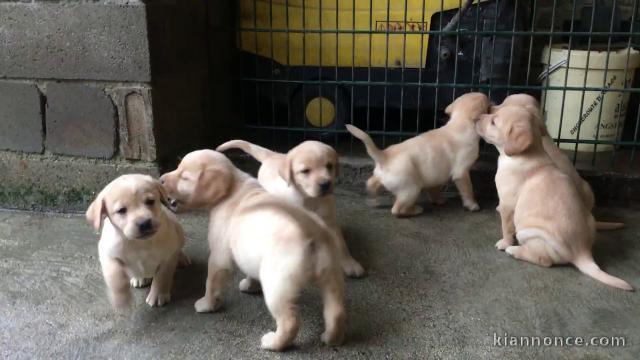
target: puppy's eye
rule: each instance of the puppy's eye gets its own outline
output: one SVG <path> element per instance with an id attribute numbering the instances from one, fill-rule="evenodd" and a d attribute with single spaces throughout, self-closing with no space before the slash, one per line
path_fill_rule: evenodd
<path id="1" fill-rule="evenodd" d="M 332 163 L 328 163 L 326 166 L 326 168 L 330 171 L 332 171 L 334 166 L 333 165 Z"/>
<path id="2" fill-rule="evenodd" d="M 145 200 L 145 205 L 149 206 L 150 207 L 154 205 L 155 203 L 155 199 L 149 199 Z"/>
<path id="3" fill-rule="evenodd" d="M 491 125 L 495 126 L 495 121 L 493 118 L 491 121 Z"/>
<path id="4" fill-rule="evenodd" d="M 122 207 L 120 208 L 115 212 L 118 214 L 122 215 L 126 214 L 127 210 L 127 208 L 126 207 Z"/>
<path id="5" fill-rule="evenodd" d="M 301 173 L 305 175 L 308 175 L 310 173 L 310 169 L 305 168 L 305 169 L 300 170 L 300 174 Z"/>

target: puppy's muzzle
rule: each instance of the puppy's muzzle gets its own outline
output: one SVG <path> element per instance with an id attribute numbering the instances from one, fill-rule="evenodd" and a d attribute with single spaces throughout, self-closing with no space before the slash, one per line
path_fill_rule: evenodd
<path id="1" fill-rule="evenodd" d="M 332 182 L 329 180 L 324 180 L 317 185 L 319 185 L 320 193 L 323 196 L 325 196 L 331 193 L 332 187 Z"/>
<path id="2" fill-rule="evenodd" d="M 142 237 L 146 237 L 154 234 L 155 233 L 155 229 L 153 223 L 151 219 L 148 219 L 143 221 L 138 224 L 138 230 L 141 236 Z"/>

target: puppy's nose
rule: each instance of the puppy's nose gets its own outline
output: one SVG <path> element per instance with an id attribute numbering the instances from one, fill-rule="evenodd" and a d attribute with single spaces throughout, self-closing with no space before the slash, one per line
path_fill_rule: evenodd
<path id="1" fill-rule="evenodd" d="M 326 194 L 331 188 L 332 183 L 331 182 L 330 180 L 323 180 L 323 181 L 319 183 L 319 186 L 322 194 Z"/>
<path id="2" fill-rule="evenodd" d="M 153 229 L 152 219 L 147 219 L 138 224 L 138 226 L 140 233 L 144 233 L 143 234 L 151 232 Z"/>

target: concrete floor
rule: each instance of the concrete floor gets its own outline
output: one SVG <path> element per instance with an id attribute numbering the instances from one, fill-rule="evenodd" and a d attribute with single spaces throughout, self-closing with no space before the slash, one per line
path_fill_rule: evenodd
<path id="1" fill-rule="evenodd" d="M 481 202 L 485 210 L 475 213 L 464 212 L 457 199 L 450 199 L 444 207 L 430 208 L 420 217 L 400 220 L 392 218 L 388 209 L 372 209 L 366 205 L 361 190 L 339 189 L 339 216 L 352 253 L 369 270 L 369 276 L 359 280 L 348 280 L 348 304 L 349 326 L 345 346 L 331 349 L 321 345 L 322 320 L 319 297 L 311 289 L 300 300 L 302 326 L 294 347 L 283 354 L 267 353 L 259 349 L 260 337 L 275 326 L 260 296 L 240 294 L 236 287 L 239 275 L 229 287 L 222 310 L 213 314 L 197 314 L 193 309 L 193 302 L 202 295 L 206 270 L 206 217 L 198 213 L 181 217 L 189 239 L 186 250 L 195 264 L 177 272 L 172 304 L 159 309 L 150 308 L 143 302 L 147 289 L 135 290 L 137 306 L 129 312 L 117 313 L 109 308 L 97 257 L 97 237 L 82 216 L 12 212 L 0 212 L 0 358 L 132 358 L 235 358 L 252 359 L 275 358 L 530 358 L 544 356 L 582 358 L 636 358 L 640 351 L 640 294 L 612 289 L 586 277 L 570 266 L 545 269 L 514 260 L 493 248 L 500 229 L 494 201 Z M 601 233 L 595 249 L 595 258 L 603 268 L 640 289 L 640 225 L 637 212 L 624 209 L 599 209 L 600 218 L 624 220 L 629 226 L 624 230 Z M 494 347 L 494 333 L 505 334 L 535 336 L 625 336 L 626 347 Z"/>

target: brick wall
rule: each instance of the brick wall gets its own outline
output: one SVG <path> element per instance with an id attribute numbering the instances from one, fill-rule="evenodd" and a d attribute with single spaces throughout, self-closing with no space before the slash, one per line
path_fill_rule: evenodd
<path id="1" fill-rule="evenodd" d="M 214 145 L 213 137 L 221 137 L 234 121 L 237 109 L 234 99 L 234 37 L 231 31 L 233 19 L 229 12 L 236 2 L 230 0 L 17 0 L 0 0 L 0 207 L 82 211 L 104 185 L 122 173 L 145 173 L 156 175 L 164 168 L 173 166 L 178 156 L 193 149 Z"/>
<path id="2" fill-rule="evenodd" d="M 207 134 L 205 97 L 208 78 L 206 47 L 206 7 L 204 2 L 192 0 L 144 2 L 133 0 L 73 1 L 5 1 L 0 1 L 0 150 L 106 159 L 165 161 L 184 149 L 201 146 Z"/>

